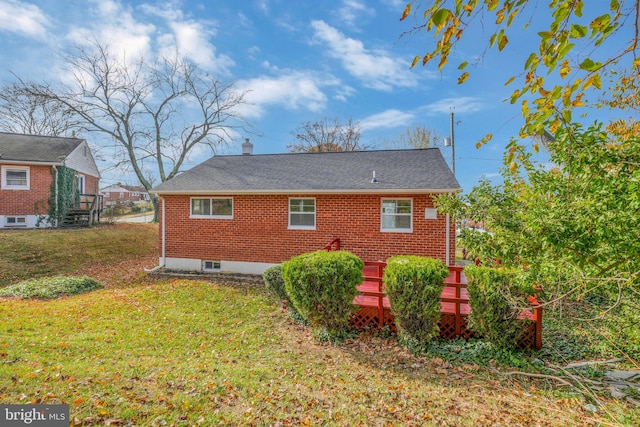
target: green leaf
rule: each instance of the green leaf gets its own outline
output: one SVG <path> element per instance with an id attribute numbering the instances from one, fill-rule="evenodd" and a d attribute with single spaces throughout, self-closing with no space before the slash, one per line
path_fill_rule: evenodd
<path id="1" fill-rule="evenodd" d="M 618 0 L 611 0 L 610 3 L 610 10 L 616 12 L 620 9 L 620 5 Z"/>
<path id="2" fill-rule="evenodd" d="M 438 27 L 440 27 L 444 25 L 447 21 L 451 13 L 448 9 L 440 9 L 434 13 L 431 18 L 431 22 Z"/>
<path id="3" fill-rule="evenodd" d="M 525 63 L 524 69 L 527 70 L 529 70 L 532 66 L 532 64 L 536 61 L 538 57 L 536 53 L 531 53 L 527 59 Z"/>
<path id="4" fill-rule="evenodd" d="M 572 24 L 571 26 L 570 35 L 571 38 L 580 38 L 585 37 L 588 33 L 588 28 L 584 26 L 576 24 Z"/>
<path id="5" fill-rule="evenodd" d="M 581 70 L 590 71 L 595 71 L 601 67 L 603 64 L 599 62 L 595 62 L 589 58 L 587 58 L 581 62 L 579 66 Z"/>
<path id="6" fill-rule="evenodd" d="M 508 42 L 508 37 L 505 35 L 503 30 L 502 29 L 498 35 L 498 50 L 501 51 L 505 48 Z"/>
<path id="7" fill-rule="evenodd" d="M 466 61 L 462 62 L 458 67 L 458 70 L 463 70 L 467 67 L 468 63 L 468 61 Z"/>

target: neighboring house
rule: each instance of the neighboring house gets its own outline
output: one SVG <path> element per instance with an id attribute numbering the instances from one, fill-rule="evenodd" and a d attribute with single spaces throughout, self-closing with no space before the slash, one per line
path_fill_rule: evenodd
<path id="1" fill-rule="evenodd" d="M 351 251 L 365 261 L 385 260 L 391 256 L 401 254 L 431 256 L 453 265 L 455 258 L 455 222 L 434 208 L 433 194 L 458 192 L 461 188 L 438 149 L 252 155 L 252 145 L 247 141 L 243 146 L 244 155 L 216 156 L 152 189 L 160 198 L 160 268 L 261 274 L 265 269 L 302 253 L 319 250 L 336 238 L 340 239 L 342 249 Z"/>
<path id="2" fill-rule="evenodd" d="M 103 196 L 105 206 L 110 206 L 117 205 L 128 206 L 140 202 L 150 202 L 150 197 L 146 190 L 143 186 L 135 186 L 125 185 L 118 183 L 102 189 L 101 193 Z"/>
<path id="3" fill-rule="evenodd" d="M 75 202 L 86 199 L 85 195 L 98 195 L 100 175 L 90 149 L 86 141 L 78 138 L 53 137 L 5 133 L 0 133 L 0 228 L 51 226 L 48 215 L 51 205 L 58 203 L 58 177 L 64 166 L 74 174 L 72 185 L 76 193 Z"/>

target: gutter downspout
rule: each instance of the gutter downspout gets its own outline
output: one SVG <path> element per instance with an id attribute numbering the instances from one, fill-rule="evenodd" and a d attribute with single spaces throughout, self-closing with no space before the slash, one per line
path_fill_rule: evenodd
<path id="1" fill-rule="evenodd" d="M 58 198 L 58 191 L 59 193 L 58 184 L 58 173 L 59 173 L 57 168 L 56 165 L 52 165 L 53 170 L 55 171 L 54 196 L 55 209 L 56 215 L 59 213 Z M 54 225 L 52 222 L 52 218 L 49 218 L 49 223 L 53 224 L 51 225 L 53 226 L 58 225 L 56 224 Z"/>
<path id="2" fill-rule="evenodd" d="M 161 216 L 162 214 L 161 231 L 161 254 L 160 261 L 159 265 L 151 269 L 143 269 L 148 273 L 154 272 L 165 266 L 166 262 L 166 229 L 165 214 L 166 210 L 165 205 L 165 201 L 163 197 L 159 197 L 162 204 L 162 211 Z"/>
<path id="3" fill-rule="evenodd" d="M 446 265 L 448 266 L 452 265 L 450 263 L 450 218 L 449 214 L 446 214 L 446 230 L 445 234 L 446 244 L 445 254 L 446 260 Z"/>

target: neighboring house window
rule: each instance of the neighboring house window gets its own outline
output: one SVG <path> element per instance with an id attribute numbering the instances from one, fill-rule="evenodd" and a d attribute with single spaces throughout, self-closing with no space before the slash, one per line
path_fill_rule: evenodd
<path id="1" fill-rule="evenodd" d="M 9 227 L 26 227 L 26 217 L 6 217 L 6 226 Z"/>
<path id="2" fill-rule="evenodd" d="M 2 188 L 7 189 L 30 190 L 30 173 L 29 167 L 2 166 Z"/>
<path id="3" fill-rule="evenodd" d="M 233 198 L 191 198 L 191 217 L 233 219 Z"/>
<path id="4" fill-rule="evenodd" d="M 76 177 L 77 181 L 77 185 L 78 191 L 80 194 L 85 194 L 85 176 L 81 175 L 77 175 Z"/>
<path id="5" fill-rule="evenodd" d="M 289 229 L 316 229 L 316 208 L 315 204 L 316 200 L 313 198 L 291 198 L 289 201 Z"/>
<path id="6" fill-rule="evenodd" d="M 106 198 L 110 198 L 110 192 L 104 192 L 104 197 Z"/>
<path id="7" fill-rule="evenodd" d="M 119 194 L 119 198 L 122 198 L 120 199 L 124 198 L 124 193 L 122 192 L 120 193 Z"/>
<path id="8" fill-rule="evenodd" d="M 381 222 L 381 231 L 398 232 L 412 232 L 412 199 L 382 199 Z"/>

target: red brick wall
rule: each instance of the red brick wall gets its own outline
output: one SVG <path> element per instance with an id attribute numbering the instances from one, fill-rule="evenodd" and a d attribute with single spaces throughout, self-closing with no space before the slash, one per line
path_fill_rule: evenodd
<path id="1" fill-rule="evenodd" d="M 30 190 L 12 190 L 0 188 L 0 215 L 22 215 L 47 214 L 49 209 L 48 200 L 50 193 L 50 187 L 53 181 L 50 166 L 38 166 L 30 165 Z"/>
<path id="2" fill-rule="evenodd" d="M 316 197 L 316 230 L 288 230 L 288 195 L 234 195 L 234 219 L 190 219 L 190 196 L 164 195 L 166 214 L 166 256 L 172 258 L 278 263 L 305 252 L 321 249 L 334 238 L 340 237 L 343 249 L 351 251 L 366 261 L 384 260 L 393 255 L 404 254 L 430 256 L 445 261 L 446 220 L 444 214 L 433 220 L 424 219 L 425 208 L 434 208 L 430 195 L 351 195 L 291 195 L 291 197 Z M 380 232 L 381 198 L 413 198 L 413 233 Z M 450 220 L 450 257 L 454 260 L 455 223 Z"/>
<path id="3" fill-rule="evenodd" d="M 49 210 L 48 200 L 51 193 L 51 187 L 54 177 L 51 166 L 46 166 L 28 165 L 30 169 L 30 190 L 9 190 L 0 188 L 0 215 L 22 215 L 47 214 Z M 87 175 L 85 175 L 85 192 L 88 194 L 99 194 L 99 178 Z"/>
<path id="4" fill-rule="evenodd" d="M 85 175 L 85 193 L 88 194 L 100 194 L 99 187 L 99 178 L 88 175 Z"/>

